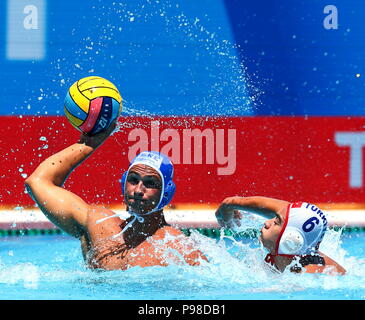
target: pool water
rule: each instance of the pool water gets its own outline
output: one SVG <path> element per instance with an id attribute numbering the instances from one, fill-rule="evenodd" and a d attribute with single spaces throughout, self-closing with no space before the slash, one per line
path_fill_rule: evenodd
<path id="1" fill-rule="evenodd" d="M 195 231 L 190 236 L 209 258 L 210 262 L 198 267 L 183 265 L 171 265 L 167 267 L 132 268 L 125 271 L 112 271 L 96 272 L 87 269 L 84 265 L 78 240 L 64 235 L 6 237 L 0 238 L 0 292 L 3 300 L 121 300 L 184 300 L 255 300 L 260 299 L 309 300 L 365 299 L 365 250 L 363 245 L 365 238 L 364 232 L 342 234 L 338 231 L 331 230 L 323 240 L 321 248 L 323 252 L 336 260 L 347 269 L 348 273 L 344 276 L 332 276 L 320 274 L 293 274 L 289 272 L 278 274 L 269 270 L 262 261 L 266 253 L 262 249 L 257 239 L 209 238 Z"/>

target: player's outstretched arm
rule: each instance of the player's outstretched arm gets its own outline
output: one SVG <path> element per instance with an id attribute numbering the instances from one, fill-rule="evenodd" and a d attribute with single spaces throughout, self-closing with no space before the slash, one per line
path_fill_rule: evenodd
<path id="1" fill-rule="evenodd" d="M 90 207 L 85 201 L 75 194 L 63 188 L 62 186 L 70 173 L 88 157 L 94 152 L 96 148 L 102 144 L 115 128 L 115 123 L 108 130 L 92 136 L 82 135 L 79 142 L 72 145 L 44 160 L 29 177 L 25 182 L 26 187 L 30 195 L 50 221 L 63 230 L 71 235 L 79 238 L 83 235 L 87 222 L 87 214 Z"/>
<path id="2" fill-rule="evenodd" d="M 269 219 L 273 218 L 278 211 L 285 210 L 289 202 L 277 199 L 266 197 L 257 196 L 249 197 L 243 197 L 235 196 L 224 199 L 218 208 L 215 213 L 218 223 L 222 226 L 230 226 L 232 221 L 240 218 L 240 214 L 237 210 L 242 210 L 257 214 L 266 218 Z"/>

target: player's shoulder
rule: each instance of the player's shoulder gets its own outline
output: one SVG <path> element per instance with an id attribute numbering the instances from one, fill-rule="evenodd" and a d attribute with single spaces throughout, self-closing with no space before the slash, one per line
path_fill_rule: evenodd
<path id="1" fill-rule="evenodd" d="M 173 238 L 180 237 L 186 237 L 184 233 L 180 230 L 172 226 L 168 225 L 165 226 L 157 230 L 154 235 L 154 239 L 165 239 L 166 237 L 171 238 L 168 240 L 173 240 Z"/>
<path id="2" fill-rule="evenodd" d="M 122 220 L 119 216 L 115 216 L 116 214 L 115 212 L 110 209 L 100 206 L 92 205 L 88 207 L 87 219 L 88 225 L 102 222 L 102 219 L 107 218 L 109 218 L 104 221 L 108 221 L 110 223 L 116 223 L 120 224 Z M 116 217 L 111 217 L 114 216 Z"/>
<path id="3" fill-rule="evenodd" d="M 185 234 L 179 229 L 170 225 L 165 225 L 167 226 L 164 226 L 161 230 L 166 233 L 170 233 L 169 234 L 174 236 L 178 236 L 182 235 L 185 236 Z"/>
<path id="4" fill-rule="evenodd" d="M 310 265 L 305 266 L 306 272 L 309 273 L 323 273 L 331 275 L 338 275 L 338 274 L 342 275 L 346 274 L 346 270 L 339 264 L 335 261 L 321 252 L 320 253 L 325 262 L 323 265 L 310 264 Z"/>
<path id="5" fill-rule="evenodd" d="M 107 208 L 96 206 L 91 206 L 88 211 L 87 223 L 85 232 L 86 231 L 89 238 L 94 240 L 94 242 L 102 240 L 117 234 L 121 231 L 121 227 L 124 222 L 119 216 L 115 216 L 115 212 Z"/>

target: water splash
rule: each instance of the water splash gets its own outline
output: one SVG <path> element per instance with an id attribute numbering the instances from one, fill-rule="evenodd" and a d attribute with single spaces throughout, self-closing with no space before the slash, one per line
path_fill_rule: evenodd
<path id="1" fill-rule="evenodd" d="M 339 231 L 330 230 L 323 240 L 323 252 L 336 259 L 343 257 L 343 265 L 349 272 L 344 276 L 330 276 L 322 274 L 294 274 L 289 272 L 275 273 L 262 261 L 265 253 L 256 239 L 236 239 L 222 235 L 217 239 L 209 238 L 193 230 L 185 245 L 195 244 L 208 258 L 209 262 L 202 261 L 199 267 L 188 266 L 176 253 L 170 251 L 166 258 L 172 263 L 166 267 L 155 266 L 146 268 L 136 267 L 123 271 L 96 272 L 86 269 L 81 254 L 78 241 L 70 238 L 58 239 L 48 238 L 49 243 L 27 237 L 28 250 L 24 251 L 24 245 L 16 242 L 7 244 L 6 248 L 12 247 L 13 254 L 7 260 L 12 262 L 0 263 L 0 290 L 6 292 L 6 296 L 24 297 L 29 290 L 18 290 L 22 288 L 31 289 L 33 299 L 43 298 L 48 299 L 177 299 L 303 299 L 363 299 L 365 295 L 365 270 L 363 257 L 349 254 L 349 248 L 360 247 L 364 237 L 341 237 Z M 164 245 L 172 239 L 167 237 L 160 245 Z"/>
<path id="2" fill-rule="evenodd" d="M 10 285 L 21 284 L 24 288 L 29 289 L 37 289 L 39 280 L 41 276 L 39 271 L 37 267 L 30 263 L 21 263 L 14 266 L 10 266 L 0 265 L 0 284 L 5 284 Z"/>
<path id="3" fill-rule="evenodd" d="M 191 102 L 185 111 L 190 114 L 201 113 L 203 109 L 210 114 L 226 116 L 238 114 L 251 114 L 253 109 L 258 102 L 258 97 L 261 93 L 249 78 L 245 68 L 237 54 L 241 49 L 230 40 L 230 34 L 219 26 L 210 22 L 216 18 L 187 8 L 188 3 L 165 0 L 163 1 L 137 1 L 130 3 L 121 3 L 115 2 L 107 4 L 101 1 L 97 1 L 99 5 L 91 6 L 89 14 L 94 17 L 94 22 L 87 31 L 82 28 L 74 28 L 79 30 L 77 36 L 82 39 L 75 49 L 61 48 L 60 55 L 51 62 L 54 76 L 53 83 L 59 90 L 52 90 L 48 88 L 41 88 L 42 101 L 55 96 L 55 91 L 65 91 L 67 87 L 79 78 L 80 71 L 91 75 L 106 72 L 105 77 L 121 85 L 122 96 L 124 92 L 123 84 L 125 80 L 123 73 L 126 65 L 137 65 L 141 67 L 135 72 L 141 75 L 141 81 L 154 81 L 157 86 L 161 86 L 161 96 L 164 96 L 162 79 L 157 75 L 145 74 L 148 64 L 141 54 L 141 42 L 145 46 L 143 50 L 145 57 L 152 57 L 157 48 L 159 41 L 159 35 L 168 36 L 169 47 L 179 50 L 193 49 L 187 52 L 189 61 L 166 61 L 166 72 L 179 72 L 174 69 L 177 62 L 186 65 L 186 81 L 176 88 L 176 95 L 191 95 Z M 145 106 L 130 101 L 126 113 L 132 115 L 148 115 L 147 110 L 159 110 L 162 102 L 152 98 Z M 152 39 L 140 30 L 149 25 L 153 26 L 158 32 Z M 131 43 L 123 43 L 120 36 L 132 31 L 136 35 Z M 211 60 L 210 70 L 199 70 L 199 59 Z M 207 75 L 203 83 L 209 83 L 209 87 L 201 91 L 203 79 L 198 80 L 198 73 L 203 71 Z M 106 61 L 115 61 L 115 68 L 112 72 L 103 66 Z M 63 56 L 67 54 L 72 55 L 75 59 L 68 60 Z M 199 92 L 199 97 L 194 97 L 191 92 Z M 83 18 L 75 24 L 84 24 Z M 192 67 L 189 63 L 194 63 L 197 67 Z M 59 114 L 63 114 L 61 104 Z"/>

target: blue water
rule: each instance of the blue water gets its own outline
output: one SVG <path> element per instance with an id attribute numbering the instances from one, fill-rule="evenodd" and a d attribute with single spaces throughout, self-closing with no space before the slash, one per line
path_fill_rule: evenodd
<path id="1" fill-rule="evenodd" d="M 335 259 L 347 269 L 348 273 L 344 276 L 331 276 L 320 274 L 292 274 L 288 272 L 277 274 L 269 270 L 262 262 L 264 252 L 256 239 L 244 239 L 237 241 L 228 238 L 214 239 L 195 233 L 191 237 L 210 259 L 210 263 L 197 267 L 182 265 L 171 265 L 167 267 L 132 268 L 126 271 L 95 272 L 87 269 L 84 265 L 78 240 L 65 236 L 39 236 L 5 237 L 0 239 L 0 290 L 2 299 L 29 300 L 81 300 L 105 300 L 152 300 L 156 299 L 233 300 L 270 299 L 299 300 L 314 299 L 318 300 L 365 299 L 365 250 L 363 244 L 365 240 L 365 233 L 351 233 L 342 235 L 338 232 L 330 231 L 322 243 L 322 251 Z"/>

